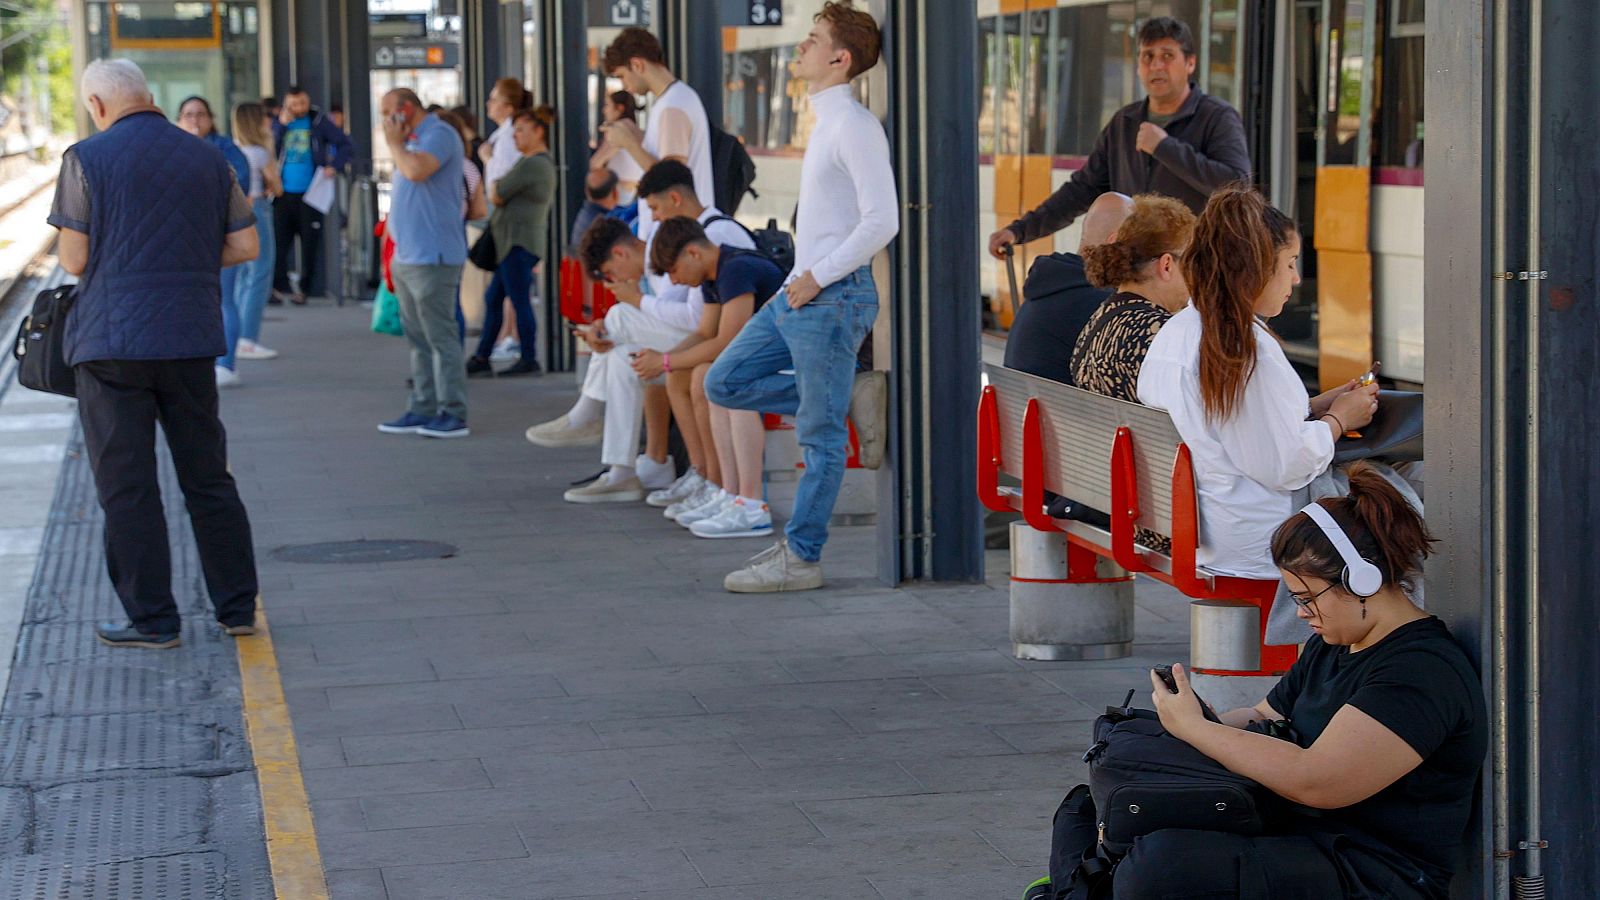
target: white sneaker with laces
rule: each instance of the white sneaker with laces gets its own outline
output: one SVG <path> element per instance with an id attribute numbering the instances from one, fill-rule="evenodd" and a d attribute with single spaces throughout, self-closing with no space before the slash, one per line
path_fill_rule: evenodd
<path id="1" fill-rule="evenodd" d="M 676 482 L 675 464 L 670 457 L 664 462 L 659 463 L 651 459 L 648 455 L 640 454 L 636 459 L 634 467 L 641 482 L 647 490 L 666 489 Z"/>
<path id="2" fill-rule="evenodd" d="M 654 491 L 646 498 L 646 503 L 652 507 L 665 508 L 684 499 L 700 488 L 705 482 L 696 470 L 691 468 L 666 488 Z"/>
<path id="3" fill-rule="evenodd" d="M 725 590 L 736 593 L 759 593 L 797 591 L 821 588 L 824 584 L 820 562 L 811 562 L 801 559 L 788 548 L 786 540 L 781 540 L 767 550 L 750 559 L 745 567 L 726 576 L 724 582 Z"/>
<path id="4" fill-rule="evenodd" d="M 240 380 L 240 376 L 233 370 L 218 365 L 214 367 L 217 387 L 222 388 L 237 386 Z"/>
<path id="5" fill-rule="evenodd" d="M 676 521 L 679 515 L 694 509 L 708 502 L 720 492 L 720 488 L 708 482 L 702 477 L 697 488 L 681 499 L 666 507 L 663 514 L 665 518 Z"/>
<path id="6" fill-rule="evenodd" d="M 716 516 L 725 508 L 731 506 L 737 497 L 719 488 L 710 500 L 700 506 L 682 513 L 675 520 L 679 525 L 688 528 L 697 522 Z"/>
<path id="7" fill-rule="evenodd" d="M 500 340 L 494 347 L 490 356 L 490 362 L 507 362 L 514 361 L 520 358 L 521 347 L 519 342 L 512 338 L 507 337 Z"/>
<path id="8" fill-rule="evenodd" d="M 737 497 L 732 504 L 727 505 L 716 515 L 693 523 L 689 528 L 696 537 L 712 539 L 756 537 L 771 536 L 773 529 L 772 518 L 768 506 L 758 501 Z"/>
<path id="9" fill-rule="evenodd" d="M 269 360 L 279 357 L 278 351 L 271 349 L 247 339 L 240 338 L 236 345 L 236 358 L 244 360 Z"/>

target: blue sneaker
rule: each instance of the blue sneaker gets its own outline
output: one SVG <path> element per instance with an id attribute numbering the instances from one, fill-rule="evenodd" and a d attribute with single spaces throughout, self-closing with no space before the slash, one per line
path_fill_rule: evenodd
<path id="1" fill-rule="evenodd" d="M 408 412 L 404 416 L 389 422 L 382 423 L 377 427 L 380 432 L 388 434 L 416 434 L 431 421 L 427 417 Z"/>
<path id="2" fill-rule="evenodd" d="M 432 438 L 460 438 L 468 436 L 470 432 L 464 420 L 451 414 L 441 413 L 415 431 L 419 435 Z"/>

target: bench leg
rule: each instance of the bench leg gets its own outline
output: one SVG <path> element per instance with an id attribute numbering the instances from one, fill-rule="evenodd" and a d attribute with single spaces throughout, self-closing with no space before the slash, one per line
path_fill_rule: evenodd
<path id="1" fill-rule="evenodd" d="M 1192 670 L 1206 674 L 1262 676 L 1283 674 L 1295 662 L 1297 647 L 1263 645 L 1263 606 L 1260 600 L 1196 600 L 1191 602 L 1190 655 Z"/>
<path id="2" fill-rule="evenodd" d="M 1010 632 L 1015 656 L 1020 659 L 1043 660 L 1085 660 L 1122 658 L 1132 653 L 1134 630 L 1134 594 L 1132 577 L 1109 560 L 1067 542 L 1063 534 L 1039 532 L 1023 521 L 1011 524 Z"/>

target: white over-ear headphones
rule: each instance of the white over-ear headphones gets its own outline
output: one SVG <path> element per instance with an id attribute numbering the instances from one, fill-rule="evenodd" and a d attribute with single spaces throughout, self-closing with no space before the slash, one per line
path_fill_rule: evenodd
<path id="1" fill-rule="evenodd" d="M 1383 585 L 1382 571 L 1375 564 L 1360 555 L 1340 525 L 1320 503 L 1313 502 L 1300 510 L 1317 524 L 1344 560 L 1345 566 L 1341 574 L 1342 587 L 1351 594 L 1364 600 L 1379 592 Z"/>

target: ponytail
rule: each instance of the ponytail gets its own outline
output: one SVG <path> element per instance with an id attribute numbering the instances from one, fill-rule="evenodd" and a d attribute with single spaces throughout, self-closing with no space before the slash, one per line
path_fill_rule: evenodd
<path id="1" fill-rule="evenodd" d="M 1411 592 L 1434 540 L 1421 516 L 1379 470 L 1364 461 L 1348 466 L 1349 495 L 1318 501 L 1342 528 L 1359 554 L 1379 568 L 1385 585 L 1393 584 Z M 1318 525 L 1302 512 L 1297 512 L 1278 527 L 1272 542 L 1273 561 L 1279 568 L 1338 584 L 1346 563 Z"/>

